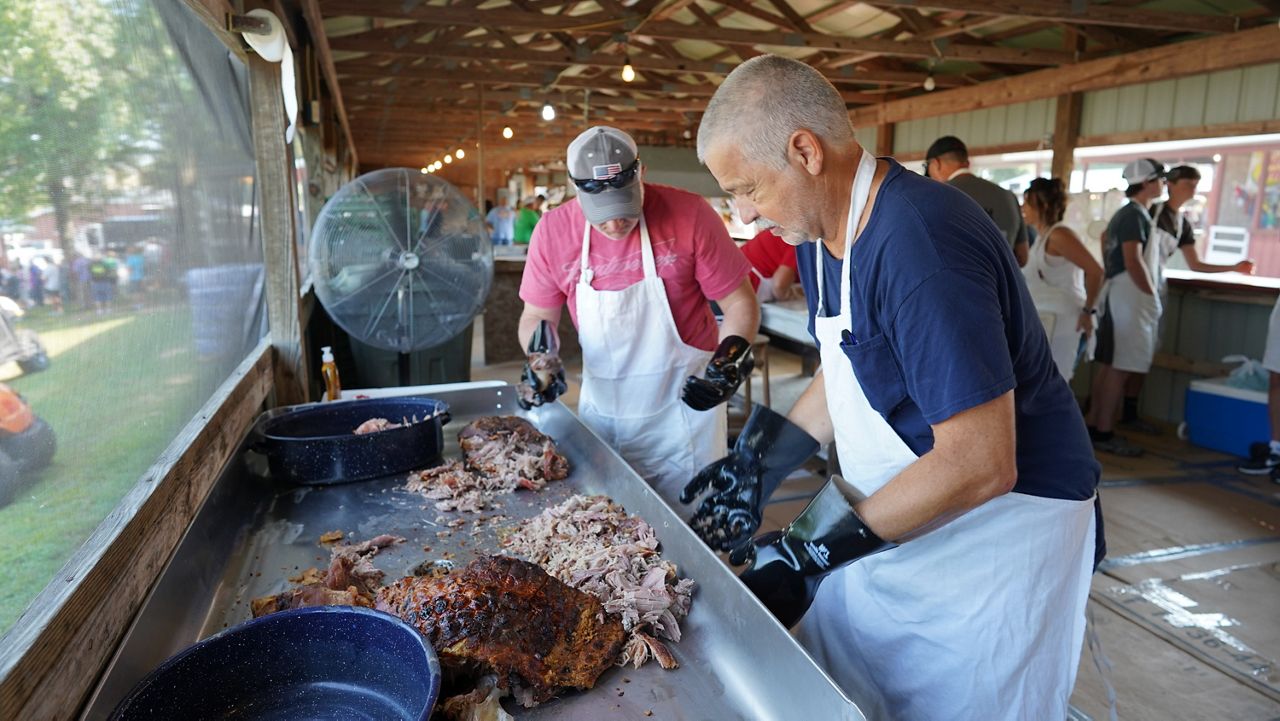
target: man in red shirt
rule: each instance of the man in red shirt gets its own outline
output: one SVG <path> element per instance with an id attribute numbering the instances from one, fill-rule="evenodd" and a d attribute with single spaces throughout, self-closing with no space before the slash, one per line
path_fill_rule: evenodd
<path id="1" fill-rule="evenodd" d="M 750 280 L 760 303 L 804 297 L 801 286 L 796 283 L 798 273 L 795 248 L 787 243 L 770 229 L 765 229 L 740 248 L 752 266 Z"/>
<path id="2" fill-rule="evenodd" d="M 577 329 L 583 353 L 583 378 L 578 410 L 582 420 L 615 449 L 679 512 L 687 517 L 693 510 L 677 501 L 682 488 L 698 469 L 726 453 L 725 403 L 754 366 L 749 346 L 759 326 L 759 307 L 747 278 L 750 265 L 729 236 L 720 217 L 701 196 L 676 188 L 643 182 L 643 170 L 634 141 L 621 130 L 597 125 L 584 132 L 568 146 L 568 172 L 577 189 L 577 197 L 545 214 L 533 231 L 519 296 L 526 302 L 518 327 L 519 342 L 531 352 L 523 397 L 530 406 L 553 400 L 564 385 L 548 371 L 547 352 L 556 345 L 550 338 L 566 304 Z M 718 328 L 708 301 L 716 301 L 725 316 Z"/>

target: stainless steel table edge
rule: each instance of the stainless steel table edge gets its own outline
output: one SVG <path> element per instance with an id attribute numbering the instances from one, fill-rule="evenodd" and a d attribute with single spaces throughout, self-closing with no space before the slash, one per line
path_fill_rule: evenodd
<path id="1" fill-rule="evenodd" d="M 682 668 L 664 672 L 653 662 L 638 670 L 610 668 L 591 691 L 573 694 L 533 709 L 507 708 L 519 718 L 595 721 L 601 718 L 631 718 L 649 709 L 657 719 L 860 720 L 866 717 L 786 630 L 630 467 L 561 403 L 522 412 L 515 403 L 513 386 L 483 382 L 397 389 L 371 389 L 360 394 L 428 396 L 449 402 L 455 420 L 445 430 L 450 437 L 473 417 L 488 414 L 519 414 L 553 437 L 576 468 L 555 500 L 549 496 L 528 512 L 527 516 L 573 492 L 604 493 L 650 523 L 662 541 L 663 555 L 698 584 L 691 613 L 681 624 L 684 638 L 670 645 Z M 250 452 L 248 437 L 226 467 L 137 616 L 85 708 L 82 719 L 104 719 L 135 683 L 166 657 L 246 617 L 248 600 L 260 593 L 272 566 L 257 558 L 299 548 L 314 550 L 314 539 L 324 527 L 292 522 L 282 510 L 323 500 L 326 492 L 349 502 L 380 502 L 397 491 L 384 487 L 378 495 L 366 482 L 315 490 L 271 488 L 261 458 Z M 377 559 L 390 580 L 423 559 L 419 544 L 403 559 L 388 551 Z M 446 457 L 457 457 L 457 444 L 446 444 Z"/>

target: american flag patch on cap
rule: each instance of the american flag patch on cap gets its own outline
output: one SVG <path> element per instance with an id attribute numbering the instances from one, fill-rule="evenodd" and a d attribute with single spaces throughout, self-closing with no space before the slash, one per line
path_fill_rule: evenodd
<path id="1" fill-rule="evenodd" d="M 592 178 L 595 180 L 606 180 L 618 175 L 621 171 L 621 165 L 617 163 L 593 166 Z"/>

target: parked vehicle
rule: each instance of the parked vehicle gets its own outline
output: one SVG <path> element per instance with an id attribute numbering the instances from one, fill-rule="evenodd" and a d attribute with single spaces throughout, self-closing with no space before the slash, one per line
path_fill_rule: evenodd
<path id="1" fill-rule="evenodd" d="M 0 364 L 16 361 L 24 373 L 34 373 L 47 369 L 50 362 L 46 351 L 37 334 L 29 329 L 20 329 L 15 327 L 15 321 L 22 316 L 24 312 L 19 304 L 10 298 L 0 295 Z"/>
<path id="2" fill-rule="evenodd" d="M 56 436 L 51 426 L 33 412 L 32 408 L 18 392 L 0 382 L 0 507 L 9 504 L 21 490 L 35 481 L 38 472 L 50 464 L 56 450 Z"/>

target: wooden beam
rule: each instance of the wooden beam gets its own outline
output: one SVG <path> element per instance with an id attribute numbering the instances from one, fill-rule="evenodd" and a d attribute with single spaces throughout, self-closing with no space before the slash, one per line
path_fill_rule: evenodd
<path id="1" fill-rule="evenodd" d="M 1199 33 L 1230 33 L 1239 29 L 1239 20 L 1235 16 L 1220 14 L 1197 14 L 1143 9 L 1091 2 L 1058 2 L 1051 0 L 868 0 L 867 4 L 879 7 L 896 7 L 942 11 L 955 11 L 978 14 L 1023 17 L 1040 20 L 1062 21 L 1077 24 L 1103 25 Z"/>
<path id="2" fill-rule="evenodd" d="M 110 661 L 120 641 L 216 481 L 260 411 L 271 387 L 271 349 L 265 339 L 222 385 L 65 565 L 56 580 L 41 592 L 14 625 L 0 651 L 0 717 L 8 719 L 77 719 L 87 698 Z"/>
<path id="3" fill-rule="evenodd" d="M 620 55 L 582 52 L 519 50 L 458 45 L 438 45 L 415 42 L 424 32 L 420 23 L 362 33 L 333 39 L 330 44 L 335 50 L 368 53 L 380 56 L 495 61 L 564 67 L 579 65 L 610 70 L 619 69 L 624 58 Z M 667 58 L 648 55 L 635 54 L 631 56 L 632 65 L 639 71 L 664 71 L 724 77 L 736 67 L 736 63 L 697 60 L 685 58 Z M 897 83 L 918 84 L 928 75 L 922 72 L 860 70 L 851 69 L 836 71 L 819 69 L 833 82 L 876 84 L 881 83 Z M 946 84 L 955 85 L 968 84 L 958 78 L 949 78 Z M 339 61 L 339 69 L 348 61 Z"/>
<path id="4" fill-rule="evenodd" d="M 941 46 L 932 43 L 843 37 L 814 32 L 760 31 L 729 28 L 708 24 L 687 25 L 671 21 L 647 21 L 639 35 L 672 40 L 706 41 L 728 45 L 799 47 L 847 52 L 864 51 L 893 56 L 999 62 L 1023 65 L 1056 65 L 1073 62 L 1075 58 L 1059 51 L 1013 48 L 954 43 Z M 330 15 L 375 16 L 417 20 L 440 25 L 496 26 L 519 30 L 548 32 L 558 30 L 579 34 L 610 35 L 628 31 L 646 19 L 633 15 L 615 16 L 601 12 L 567 18 L 538 12 L 522 12 L 503 9 L 478 11 L 427 5 L 406 6 L 402 0 L 327 0 L 325 6 Z"/>
<path id="5" fill-rule="evenodd" d="M 942 115 L 1051 97 L 1072 92 L 1080 92 L 1180 77 L 1276 61 L 1280 59 L 1280 30 L 1269 25 L 1226 35 L 1177 43 L 1121 55 L 1097 59 L 996 80 L 969 87 L 917 96 L 854 111 L 851 115 L 855 126 L 867 126 Z"/>
<path id="6" fill-rule="evenodd" d="M 228 0 L 183 0 L 184 4 L 233 52 L 243 61 L 248 55 L 242 38 L 237 34 L 229 32 L 226 28 L 226 16 L 237 11 Z"/>
<path id="7" fill-rule="evenodd" d="M 252 124 L 259 193 L 268 321 L 274 354 L 274 384 L 277 406 L 301 403 L 307 400 L 307 369 L 304 362 L 299 303 L 299 280 L 296 263 L 294 218 L 295 204 L 292 167 L 289 161 L 289 150 L 285 140 L 286 121 L 282 107 L 281 80 L 278 65 L 255 56 L 248 59 Z"/>
<path id="8" fill-rule="evenodd" d="M 1131 131 L 1079 137 L 1078 147 L 1089 147 L 1156 142 L 1263 134 L 1280 133 L 1280 119 L 1263 120 L 1205 125 L 1187 126 L 1175 128 Z"/>
<path id="9" fill-rule="evenodd" d="M 318 4 L 318 0 L 301 0 L 304 17 L 307 23 L 313 44 L 316 48 L 322 71 L 340 124 L 352 155 L 353 162 L 358 162 L 357 149 L 349 125 L 342 93 L 332 55 L 331 47 L 324 28 L 323 19 Z"/>
<path id="10" fill-rule="evenodd" d="M 879 157 L 885 157 L 893 155 L 894 144 L 895 124 L 885 124 L 877 127 L 876 142 L 876 146 L 874 149 L 874 154 Z"/>
<path id="11" fill-rule="evenodd" d="M 543 88 L 575 88 L 633 93 L 680 94 L 711 97 L 717 86 L 710 84 L 624 82 L 619 79 L 586 79 L 575 77 L 563 77 L 557 72 L 519 73 L 494 69 L 488 72 L 470 69 L 445 70 L 430 64 L 415 64 L 400 62 L 382 65 L 367 60 L 353 61 L 338 64 L 339 76 L 358 78 L 403 78 L 418 81 L 458 85 L 475 84 L 523 86 Z"/>
<path id="12" fill-rule="evenodd" d="M 1070 186 L 1070 177 L 1074 162 L 1074 156 L 1080 128 L 1083 99 L 1083 92 L 1072 92 L 1058 96 L 1055 108 L 1055 122 L 1053 136 L 1050 177 L 1061 179 L 1065 188 Z M 1064 49 L 1079 52 L 1083 51 L 1087 41 L 1086 37 L 1071 27 L 1063 27 Z"/>

